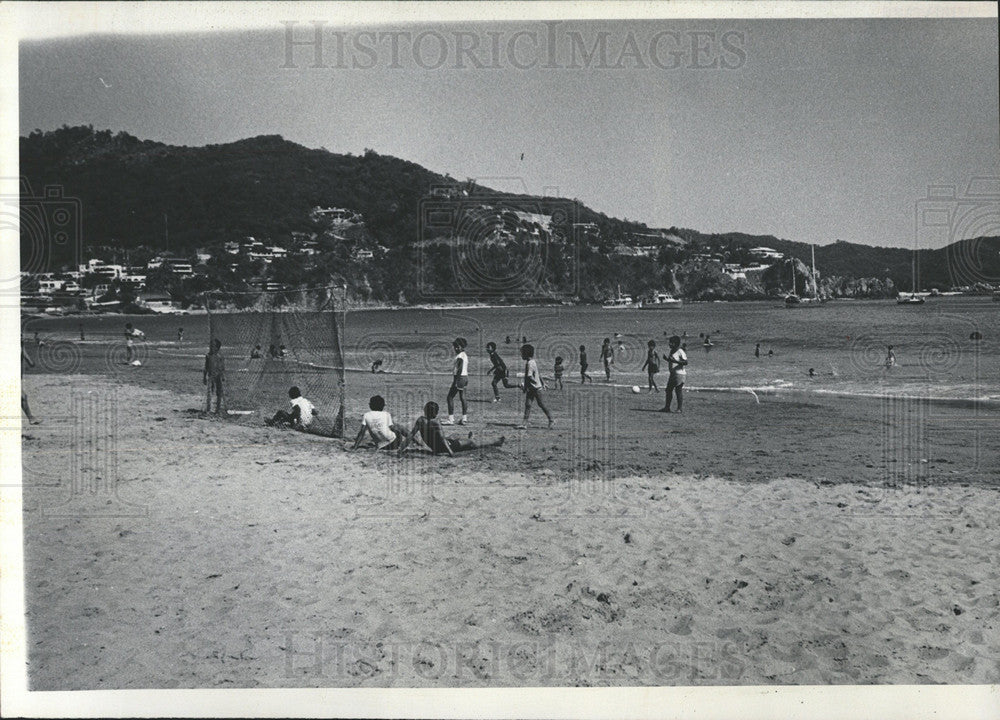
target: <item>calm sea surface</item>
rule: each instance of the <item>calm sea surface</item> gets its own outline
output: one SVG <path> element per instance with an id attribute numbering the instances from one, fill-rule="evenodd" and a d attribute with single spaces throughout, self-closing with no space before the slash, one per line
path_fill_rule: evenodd
<path id="1" fill-rule="evenodd" d="M 483 372 L 488 365 L 484 345 L 494 340 L 513 372 L 519 368 L 517 338 L 526 336 L 534 345 L 543 371 L 550 375 L 555 356 L 563 356 L 567 381 L 578 381 L 578 347 L 586 345 L 592 376 L 604 379 L 598 353 L 603 338 L 610 337 L 617 353 L 613 383 L 645 385 L 645 375 L 640 370 L 650 338 L 664 352 L 669 334 L 683 335 L 690 361 L 687 382 L 691 388 L 793 388 L 820 393 L 899 394 L 949 398 L 1000 398 L 1000 304 L 987 297 L 930 298 L 923 306 L 897 306 L 894 301 L 835 301 L 816 307 L 786 308 L 777 302 L 693 303 L 674 310 L 608 310 L 595 307 L 428 309 L 356 311 L 347 315 L 344 345 L 346 367 L 364 371 L 379 357 L 387 373 L 448 374 L 451 361 L 450 340 L 459 335 L 468 339 L 471 372 Z M 22 333 L 29 346 L 36 331 L 51 354 L 55 342 L 64 353 L 109 354 L 122 340 L 122 329 L 128 320 L 145 332 L 149 356 L 201 357 L 209 340 L 207 316 L 107 316 L 54 318 L 25 316 Z M 67 368 L 81 372 L 100 372 L 100 364 L 66 362 Z M 246 355 L 250 350 L 237 339 L 227 343 L 227 355 Z M 897 365 L 885 368 L 886 346 L 893 344 Z M 178 327 L 184 327 L 184 342 L 176 343 Z M 79 344 L 79 327 L 82 323 L 86 341 Z M 761 358 L 754 358 L 755 343 L 760 343 Z M 704 347 L 703 335 L 710 335 L 711 348 Z M 616 333 L 622 335 L 619 351 Z M 982 340 L 969 339 L 976 332 Z"/>

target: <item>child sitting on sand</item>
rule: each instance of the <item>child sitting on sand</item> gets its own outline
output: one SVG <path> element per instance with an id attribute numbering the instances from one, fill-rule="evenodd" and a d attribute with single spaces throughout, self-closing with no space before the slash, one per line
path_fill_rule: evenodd
<path id="1" fill-rule="evenodd" d="M 471 431 L 466 439 L 447 438 L 437 417 L 440 408 L 436 402 L 430 401 L 424 407 L 424 413 L 416 420 L 410 433 L 402 442 L 398 452 L 404 452 L 415 438 L 428 450 L 435 454 L 447 454 L 452 457 L 456 453 L 475 449 L 479 447 L 500 447 L 506 439 L 502 436 L 496 441 L 483 445 L 478 445 L 474 442 Z"/>
<path id="2" fill-rule="evenodd" d="M 363 415 L 361 427 L 352 448 L 357 449 L 360 445 L 366 433 L 370 434 L 379 450 L 392 450 L 398 448 L 404 434 L 403 430 L 394 425 L 391 415 L 385 409 L 385 400 L 381 395 L 370 397 L 369 406 L 371 410 Z"/>
<path id="3" fill-rule="evenodd" d="M 286 412 L 282 410 L 278 410 L 273 417 L 264 422 L 269 426 L 288 426 L 298 430 L 307 430 L 313 421 L 314 416 L 318 414 L 312 403 L 302 396 L 298 387 L 294 386 L 289 389 L 288 394 L 292 408 L 291 412 Z"/>

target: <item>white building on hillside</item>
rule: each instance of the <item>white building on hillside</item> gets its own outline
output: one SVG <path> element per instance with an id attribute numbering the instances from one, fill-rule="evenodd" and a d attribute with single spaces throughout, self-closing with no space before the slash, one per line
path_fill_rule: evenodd
<path id="1" fill-rule="evenodd" d="M 323 208 L 318 206 L 313 208 L 310 214 L 310 218 L 315 221 L 322 220 L 332 225 L 347 224 L 357 224 L 363 222 L 363 218 L 361 214 L 346 208 Z"/>
<path id="2" fill-rule="evenodd" d="M 773 259 L 781 259 L 785 256 L 783 254 L 771 248 L 762 246 L 760 247 L 756 247 L 749 250 L 750 254 L 760 258 Z"/>

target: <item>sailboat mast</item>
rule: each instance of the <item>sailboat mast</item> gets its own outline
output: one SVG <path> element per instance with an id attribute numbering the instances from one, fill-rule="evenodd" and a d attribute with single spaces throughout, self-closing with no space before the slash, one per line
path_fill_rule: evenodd
<path id="1" fill-rule="evenodd" d="M 814 299 L 818 298 L 818 288 L 816 280 L 815 265 L 815 252 L 814 245 L 811 245 L 811 263 L 812 267 L 811 270 L 812 274 L 813 294 Z"/>

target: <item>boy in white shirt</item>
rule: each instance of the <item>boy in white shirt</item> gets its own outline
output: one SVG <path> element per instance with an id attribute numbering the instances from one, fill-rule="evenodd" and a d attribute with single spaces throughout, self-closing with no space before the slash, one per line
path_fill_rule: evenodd
<path id="1" fill-rule="evenodd" d="M 461 402 L 462 414 L 459 424 L 465 425 L 468 421 L 467 416 L 467 406 L 464 393 L 468 383 L 468 357 L 465 351 L 468 342 L 463 337 L 457 337 L 453 343 L 453 348 L 456 354 L 453 365 L 453 382 L 449 390 L 447 397 L 448 418 L 440 423 L 444 425 L 454 425 L 454 399 L 457 394 Z"/>
<path id="2" fill-rule="evenodd" d="M 291 413 L 279 409 L 273 417 L 265 421 L 268 426 L 289 426 L 299 430 L 304 430 L 308 429 L 317 413 L 312 403 L 302 396 L 298 387 L 294 386 L 289 389 L 288 393 L 292 407 Z"/>
<path id="3" fill-rule="evenodd" d="M 553 419 L 543 400 L 542 391 L 544 385 L 538 369 L 537 363 L 534 357 L 534 347 L 528 343 L 521 347 L 521 357 L 525 361 L 524 378 L 521 386 L 525 394 L 525 405 L 523 423 L 517 426 L 517 429 L 527 429 L 532 400 L 536 402 L 547 418 L 549 428 L 553 427 Z"/>
<path id="4" fill-rule="evenodd" d="M 369 406 L 371 410 L 363 415 L 361 427 L 352 448 L 357 449 L 360 445 L 366 433 L 370 434 L 379 450 L 395 450 L 399 445 L 404 432 L 394 425 L 390 413 L 385 411 L 385 399 L 381 396 L 377 395 L 370 398 Z"/>
<path id="5" fill-rule="evenodd" d="M 668 366 L 669 376 L 666 388 L 666 400 L 661 412 L 672 412 L 670 408 L 672 395 L 676 394 L 678 414 L 682 412 L 682 391 L 686 376 L 686 366 L 688 362 L 686 353 L 681 346 L 681 339 L 677 335 L 669 337 L 669 352 L 666 358 Z"/>

